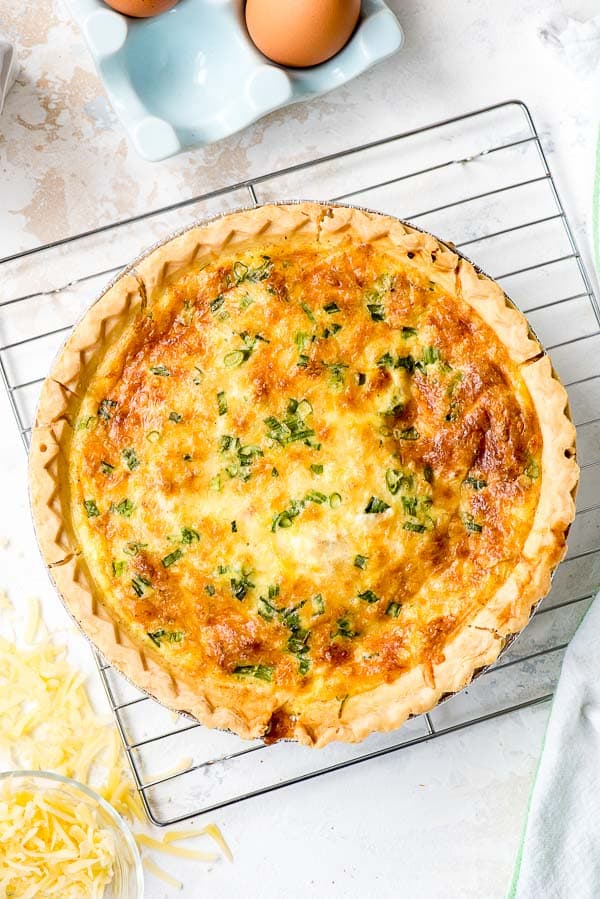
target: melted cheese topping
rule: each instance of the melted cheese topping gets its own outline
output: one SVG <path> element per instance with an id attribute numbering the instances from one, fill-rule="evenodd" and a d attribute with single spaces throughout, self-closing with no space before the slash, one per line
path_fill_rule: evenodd
<path id="1" fill-rule="evenodd" d="M 350 696 L 391 680 L 417 665 L 443 661 L 445 645 L 487 602 L 517 564 L 538 501 L 541 436 L 529 394 L 518 369 L 494 334 L 461 299 L 446 294 L 407 263 L 367 244 L 340 246 L 270 246 L 216 261 L 177 278 L 113 340 L 83 398 L 69 456 L 72 520 L 92 578 L 111 610 L 143 646 L 158 653 L 178 676 L 259 695 L 276 691 L 279 707 L 298 715 L 314 701 Z"/>

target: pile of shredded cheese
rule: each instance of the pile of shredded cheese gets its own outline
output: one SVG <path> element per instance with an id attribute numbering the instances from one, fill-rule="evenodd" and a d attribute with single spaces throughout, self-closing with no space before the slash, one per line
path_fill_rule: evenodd
<path id="1" fill-rule="evenodd" d="M 41 896 L 59 899 L 80 899 L 84 897 L 102 897 L 105 887 L 113 881 L 115 854 L 114 836 L 112 831 L 101 826 L 95 809 L 84 802 L 78 802 L 55 789 L 39 790 L 27 788 L 13 788 L 9 779 L 0 783 L 0 896 L 33 899 Z"/>
<path id="2" fill-rule="evenodd" d="M 115 727 L 95 713 L 85 689 L 85 676 L 67 661 L 67 648 L 54 643 L 43 627 L 37 600 L 29 600 L 29 615 L 24 630 L 24 647 L 0 636 L 0 747 L 10 759 L 12 768 L 53 771 L 90 785 L 125 818 L 145 822 L 143 808 L 128 769 Z M 101 897 L 113 876 L 114 850 L 111 833 L 100 826 L 89 806 L 82 808 L 62 803 L 50 791 L 35 794 L 26 790 L 16 795 L 6 793 L 7 783 L 0 793 L 0 896 L 22 899 L 37 897 Z M 204 835 L 213 839 L 230 862 L 234 858 L 220 830 L 213 823 L 199 830 L 169 831 L 159 840 L 142 833 L 135 835 L 140 850 L 153 849 L 176 857 L 208 861 L 216 860 L 215 854 L 173 845 L 177 841 Z M 148 857 L 143 858 L 145 869 L 180 890 L 184 886 Z M 0 612 L 13 610 L 5 593 L 0 592 Z"/>

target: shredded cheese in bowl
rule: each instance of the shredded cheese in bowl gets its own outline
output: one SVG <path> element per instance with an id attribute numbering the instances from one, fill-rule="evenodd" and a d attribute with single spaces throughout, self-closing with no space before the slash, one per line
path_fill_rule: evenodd
<path id="1" fill-rule="evenodd" d="M 134 839 L 121 818 L 103 799 L 88 788 L 62 776 L 45 772 L 25 771 L 0 774 L 0 895 L 9 899 L 35 899 L 42 896 L 54 899 L 126 899 L 137 899 L 143 895 L 143 878 L 139 854 Z"/>

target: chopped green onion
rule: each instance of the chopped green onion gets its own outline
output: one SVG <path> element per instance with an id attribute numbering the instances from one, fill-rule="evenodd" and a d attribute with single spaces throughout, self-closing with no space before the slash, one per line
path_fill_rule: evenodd
<path id="1" fill-rule="evenodd" d="M 412 475 L 405 475 L 402 471 L 394 469 L 387 469 L 385 477 L 387 486 L 389 491 L 392 495 L 396 495 L 401 487 L 407 487 L 407 489 L 412 489 L 413 485 L 413 480 Z"/>
<path id="2" fill-rule="evenodd" d="M 396 618 L 400 615 L 401 606 L 398 602 L 392 602 L 387 606 L 385 614 L 390 617 Z"/>
<path id="3" fill-rule="evenodd" d="M 265 621 L 272 621 L 278 610 L 264 596 L 260 596 L 257 605 L 257 612 Z"/>
<path id="4" fill-rule="evenodd" d="M 261 664 L 257 665 L 241 665 L 235 667 L 233 673 L 239 675 L 246 676 L 250 676 L 270 683 L 273 679 L 274 667 L 272 666 Z"/>
<path id="5" fill-rule="evenodd" d="M 210 596 L 214 596 L 216 591 L 214 585 L 210 584 L 206 584 L 204 589 L 206 593 Z"/>
<path id="6" fill-rule="evenodd" d="M 211 490 L 218 493 L 221 489 L 221 479 L 219 474 L 210 479 L 209 485 Z"/>
<path id="7" fill-rule="evenodd" d="M 483 526 L 475 521 L 473 517 L 470 513 L 463 513 L 462 520 L 466 530 L 470 533 L 481 533 L 483 530 Z"/>
<path id="8" fill-rule="evenodd" d="M 346 618 L 340 618 L 336 623 L 336 629 L 332 633 L 332 637 L 340 636 L 349 639 L 351 639 L 359 635 L 359 632 L 352 629 L 349 620 Z"/>
<path id="9" fill-rule="evenodd" d="M 401 499 L 402 504 L 405 514 L 415 517 L 417 513 L 417 503 L 418 501 L 416 496 L 402 496 Z"/>
<path id="10" fill-rule="evenodd" d="M 182 457 L 184 461 L 191 461 L 192 459 L 192 455 L 188 453 L 187 453 L 182 456 Z"/>
<path id="11" fill-rule="evenodd" d="M 363 386 L 366 382 L 366 374 L 361 372 L 356 373 L 356 377 L 357 385 L 359 386 Z"/>
<path id="12" fill-rule="evenodd" d="M 361 555 L 356 555 L 354 559 L 354 566 L 360 569 L 365 569 L 367 564 L 368 559 L 369 558 Z"/>
<path id="13" fill-rule="evenodd" d="M 271 476 L 274 477 L 278 477 L 279 475 L 277 468 L 273 467 L 271 472 Z"/>
<path id="14" fill-rule="evenodd" d="M 200 542 L 200 534 L 194 529 L 188 527 L 184 527 L 181 531 L 181 540 L 183 544 L 189 545 L 195 542 Z"/>
<path id="15" fill-rule="evenodd" d="M 408 521 L 403 524 L 403 529 L 411 532 L 418 533 L 423 533 L 427 530 L 426 526 L 420 523 Z"/>
<path id="16" fill-rule="evenodd" d="M 171 373 L 169 369 L 162 364 L 158 364 L 160 365 L 151 366 L 150 371 L 155 375 L 165 377 L 170 377 Z"/>
<path id="17" fill-rule="evenodd" d="M 127 561 L 123 560 L 119 561 L 112 560 L 112 564 L 113 576 L 119 577 L 123 574 L 127 567 Z"/>
<path id="18" fill-rule="evenodd" d="M 100 470 L 103 474 L 107 475 L 111 474 L 114 470 L 114 466 L 103 460 L 100 463 Z"/>
<path id="19" fill-rule="evenodd" d="M 303 350 L 307 346 L 310 341 L 310 335 L 305 332 L 296 332 L 294 339 L 295 344 L 299 350 Z"/>
<path id="20" fill-rule="evenodd" d="M 139 574 L 135 574 L 131 579 L 131 583 L 134 591 L 139 598 L 145 593 L 145 587 L 152 587 L 151 582 L 144 576 Z"/>
<path id="21" fill-rule="evenodd" d="M 88 518 L 98 517 L 100 514 L 98 507 L 95 500 L 91 499 L 86 499 L 88 500 L 84 500 L 83 504 Z"/>
<path id="22" fill-rule="evenodd" d="M 385 306 L 382 304 L 367 304 L 367 310 L 369 311 L 371 319 L 376 322 L 381 322 L 385 321 Z"/>
<path id="23" fill-rule="evenodd" d="M 333 314 L 337 313 L 341 311 L 338 305 L 334 302 L 331 302 L 324 306 L 323 307 L 324 311 L 329 314 Z"/>
<path id="24" fill-rule="evenodd" d="M 324 614 L 325 610 L 325 606 L 324 599 L 320 593 L 312 597 L 311 601 L 313 609 L 313 615 L 319 615 Z"/>
<path id="25" fill-rule="evenodd" d="M 97 413 L 99 417 L 105 420 L 111 420 L 111 410 L 117 407 L 117 402 L 113 400 L 109 399 L 102 399 L 98 407 Z"/>
<path id="26" fill-rule="evenodd" d="M 237 522 L 234 520 L 232 520 L 231 523 L 231 531 L 234 533 L 238 532 L 237 531 Z"/>
<path id="27" fill-rule="evenodd" d="M 148 544 L 146 543 L 132 542 L 128 542 L 125 547 L 123 551 L 128 555 L 134 556 L 139 554 L 143 549 L 147 548 Z"/>
<path id="28" fill-rule="evenodd" d="M 424 365 L 429 365 L 434 364 L 441 360 L 441 355 L 440 350 L 436 348 L 431 346 L 423 347 L 422 360 Z"/>
<path id="29" fill-rule="evenodd" d="M 253 589 L 255 585 L 249 578 L 249 576 L 242 573 L 241 578 L 230 578 L 230 587 L 233 596 L 240 601 L 244 599 L 247 594 L 249 589 Z"/>
<path id="30" fill-rule="evenodd" d="M 358 593 L 358 597 L 369 604 L 372 604 L 379 601 L 380 597 L 371 590 L 370 589 L 363 592 Z"/>
<path id="31" fill-rule="evenodd" d="M 152 430 L 146 434 L 146 440 L 151 443 L 156 443 L 160 440 L 161 436 L 160 432 L 156 430 Z"/>
<path id="32" fill-rule="evenodd" d="M 333 509 L 338 508 L 342 502 L 342 498 L 340 494 L 335 492 L 330 495 L 329 499 L 330 507 Z"/>
<path id="33" fill-rule="evenodd" d="M 147 635 L 156 646 L 160 647 L 163 640 L 170 643 L 178 643 L 182 642 L 184 635 L 182 631 L 167 631 L 162 628 L 153 632 L 147 632 Z"/>
<path id="34" fill-rule="evenodd" d="M 235 350 L 225 355 L 224 360 L 224 364 L 226 368 L 234 368 L 239 366 L 246 360 L 246 355 L 244 351 L 240 350 Z"/>
<path id="35" fill-rule="evenodd" d="M 335 389 L 340 389 L 344 385 L 345 377 L 345 371 L 348 367 L 348 364 L 341 362 L 337 362 L 333 363 L 322 363 L 329 372 L 329 386 Z"/>
<path id="36" fill-rule="evenodd" d="M 388 352 L 387 352 L 378 359 L 376 363 L 377 367 L 383 368 L 388 367 L 394 367 L 394 359 L 392 355 Z"/>
<path id="37" fill-rule="evenodd" d="M 134 505 L 132 501 L 126 498 L 113 507 L 116 512 L 122 516 L 127 518 L 131 517 L 134 507 Z"/>
<path id="38" fill-rule="evenodd" d="M 529 456 L 526 467 L 524 471 L 525 475 L 532 480 L 536 480 L 540 475 L 540 467 L 537 461 L 531 456 Z"/>
<path id="39" fill-rule="evenodd" d="M 194 366 L 195 373 L 193 377 L 193 383 L 197 386 L 201 384 L 204 378 L 204 373 L 198 366 Z"/>
<path id="40" fill-rule="evenodd" d="M 127 448 L 122 451 L 122 456 L 129 470 L 133 470 L 139 466 L 140 462 L 133 448 Z"/>
<path id="41" fill-rule="evenodd" d="M 310 659 L 303 655 L 299 660 L 298 670 L 299 674 L 303 676 L 307 674 L 310 668 Z"/>
<path id="42" fill-rule="evenodd" d="M 309 359 L 309 357 L 305 354 L 300 354 L 297 363 L 296 362 L 297 367 L 299 367 L 303 368 L 308 367 Z"/>
<path id="43" fill-rule="evenodd" d="M 312 311 L 309 306 L 305 303 L 302 303 L 301 306 L 302 310 L 304 311 L 308 318 L 312 323 L 316 323 L 316 320 Z"/>
<path id="44" fill-rule="evenodd" d="M 161 561 L 164 568 L 167 568 L 171 566 L 177 561 L 183 557 L 183 553 L 181 549 L 178 548 L 163 558 Z"/>
<path id="45" fill-rule="evenodd" d="M 323 465 L 321 464 L 314 463 L 310 465 L 310 469 L 314 474 L 319 475 L 323 473 Z"/>
<path id="46" fill-rule="evenodd" d="M 328 497 L 324 494 L 317 491 L 310 491 L 305 495 L 304 499 L 311 502 L 315 503 L 320 504 L 327 502 Z"/>
<path id="47" fill-rule="evenodd" d="M 386 502 L 372 495 L 364 511 L 367 514 L 376 514 L 383 513 L 391 507 Z"/>
<path id="48" fill-rule="evenodd" d="M 179 423 L 182 419 L 182 415 L 174 411 L 173 411 L 168 416 L 169 420 L 175 423 Z"/>
<path id="49" fill-rule="evenodd" d="M 333 336 L 337 333 L 342 329 L 342 325 L 338 323 L 334 322 L 323 330 L 323 338 L 326 339 Z"/>
<path id="50" fill-rule="evenodd" d="M 403 339 L 408 339 L 417 336 L 417 330 L 412 327 L 402 327 L 401 331 L 401 335 Z"/>
<path id="51" fill-rule="evenodd" d="M 487 481 L 483 479 L 469 476 L 465 479 L 463 483 L 471 487 L 475 490 L 478 491 L 487 487 Z"/>
<path id="52" fill-rule="evenodd" d="M 224 391 L 218 391 L 217 396 L 218 410 L 219 416 L 226 414 L 228 410 L 226 395 Z"/>
<path id="53" fill-rule="evenodd" d="M 210 302 L 209 307 L 210 311 L 213 313 L 217 312 L 223 305 L 225 301 L 224 295 L 220 294 Z"/>
<path id="54" fill-rule="evenodd" d="M 434 473 L 432 467 L 428 465 L 424 465 L 423 476 L 426 482 L 430 484 L 433 482 Z"/>
<path id="55" fill-rule="evenodd" d="M 414 441 L 419 439 L 420 435 L 418 431 L 413 427 L 407 427 L 409 428 L 402 429 L 395 433 L 398 439 Z"/>
<path id="56" fill-rule="evenodd" d="M 91 427 L 96 420 L 96 416 L 87 416 L 78 419 L 76 423 L 76 431 L 87 429 Z"/>

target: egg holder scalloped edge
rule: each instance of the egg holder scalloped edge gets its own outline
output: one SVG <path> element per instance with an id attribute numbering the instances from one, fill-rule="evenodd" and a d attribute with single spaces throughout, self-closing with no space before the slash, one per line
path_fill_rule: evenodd
<path id="1" fill-rule="evenodd" d="M 110 9 L 102 0 L 67 0 L 67 4 L 86 41 L 109 99 L 133 146 L 142 157 L 150 161 L 162 160 L 194 147 L 206 146 L 237 132 L 276 109 L 321 95 L 346 83 L 400 49 L 404 41 L 404 34 L 395 15 L 383 0 L 363 0 L 360 20 L 349 42 L 336 56 L 320 65 L 304 69 L 285 68 L 270 62 L 252 43 L 244 23 L 244 0 L 183 0 L 171 10 L 151 19 L 133 19 Z M 203 122 L 193 118 L 203 110 L 197 100 L 202 93 L 194 87 L 203 76 L 213 84 L 213 95 L 223 93 L 223 104 Z M 190 73 L 190 51 L 196 51 L 195 61 L 204 57 L 203 41 L 210 41 L 220 29 L 224 29 L 219 42 L 211 48 L 208 65 Z M 229 66 L 231 44 L 237 45 L 240 70 Z M 143 67 L 148 64 L 148 90 L 143 86 Z M 208 21 L 219 26 L 202 34 L 202 26 Z M 205 100 L 210 103 L 210 91 L 205 91 Z"/>

